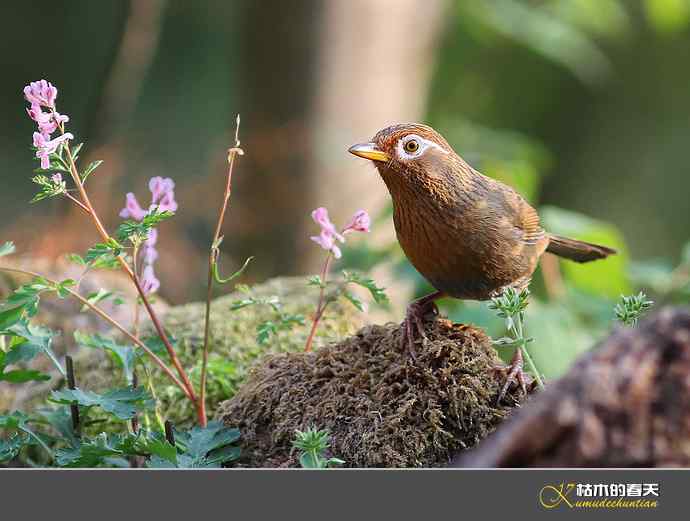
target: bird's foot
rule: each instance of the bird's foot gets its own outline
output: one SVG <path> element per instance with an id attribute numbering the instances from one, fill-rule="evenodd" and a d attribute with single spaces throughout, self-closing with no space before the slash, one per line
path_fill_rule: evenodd
<path id="1" fill-rule="evenodd" d="M 402 324 L 402 350 L 407 349 L 408 353 L 413 360 L 416 360 L 416 353 L 414 345 L 418 339 L 424 340 L 427 338 L 424 329 L 424 320 L 432 312 L 434 316 L 438 315 L 438 309 L 434 301 L 439 295 L 432 294 L 412 302 L 408 306 L 405 319 Z"/>
<path id="2" fill-rule="evenodd" d="M 499 365 L 494 367 L 494 370 L 505 377 L 505 382 L 498 396 L 497 405 L 503 400 L 510 389 L 513 385 L 519 386 L 525 396 L 527 396 L 528 390 L 532 388 L 534 382 L 531 376 L 523 371 L 524 365 L 522 349 L 518 347 L 509 365 Z"/>

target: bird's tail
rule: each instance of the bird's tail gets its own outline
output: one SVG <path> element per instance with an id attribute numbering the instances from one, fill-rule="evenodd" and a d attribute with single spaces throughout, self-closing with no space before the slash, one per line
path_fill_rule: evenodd
<path id="1" fill-rule="evenodd" d="M 555 235 L 549 235 L 550 241 L 546 251 L 561 257 L 581 263 L 589 262 L 594 260 L 603 259 L 609 256 L 617 253 L 616 250 L 603 246 Z"/>

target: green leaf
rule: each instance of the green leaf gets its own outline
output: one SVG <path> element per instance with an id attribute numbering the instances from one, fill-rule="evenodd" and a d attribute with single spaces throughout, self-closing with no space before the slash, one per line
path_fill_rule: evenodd
<path id="1" fill-rule="evenodd" d="M 0 438 L 0 462 L 8 461 L 17 456 L 17 455 L 23 446 L 27 445 L 28 437 L 24 435 L 15 433 L 6 439 Z"/>
<path id="2" fill-rule="evenodd" d="M 140 387 L 135 389 L 129 388 L 125 388 L 112 390 L 100 395 L 94 392 L 78 389 L 65 389 L 52 392 L 50 400 L 56 403 L 67 405 L 77 402 L 79 406 L 87 407 L 100 406 L 105 412 L 109 413 L 122 420 L 127 420 L 132 418 L 137 412 L 152 407 L 153 401 L 151 397 L 144 388 Z"/>
<path id="3" fill-rule="evenodd" d="M 388 298 L 385 292 L 385 288 L 379 287 L 374 280 L 361 274 L 353 272 L 343 271 L 343 276 L 346 283 L 354 283 L 368 290 L 377 304 L 383 304 L 388 302 Z"/>
<path id="4" fill-rule="evenodd" d="M 92 439 L 79 442 L 78 445 L 56 451 L 56 462 L 59 467 L 68 467 L 91 468 L 103 464 L 106 457 L 123 455 L 123 452 L 117 448 L 118 441 L 118 437 L 110 437 L 105 433 L 101 433 Z"/>
<path id="5" fill-rule="evenodd" d="M 76 145 L 71 148 L 72 157 L 75 162 L 78 161 L 80 152 L 84 144 L 83 142 Z"/>
<path id="6" fill-rule="evenodd" d="M 108 263 L 121 255 L 124 247 L 115 240 L 111 238 L 107 243 L 98 243 L 89 249 L 84 259 L 89 264 L 95 263 L 94 261 L 106 259 Z"/>
<path id="7" fill-rule="evenodd" d="M 51 376 L 36 370 L 21 369 L 3 372 L 0 376 L 0 381 L 5 381 L 11 383 L 24 383 L 30 381 L 45 381 L 50 380 Z"/>
<path id="8" fill-rule="evenodd" d="M 66 279 L 61 281 L 56 285 L 55 290 L 59 298 L 64 299 L 71 295 L 69 289 L 73 287 L 78 283 L 73 279 Z"/>
<path id="9" fill-rule="evenodd" d="M 82 183 L 86 182 L 87 178 L 103 163 L 103 160 L 98 160 L 91 162 L 81 174 L 80 173 L 81 177 Z"/>
<path id="10" fill-rule="evenodd" d="M 168 211 L 159 212 L 157 208 L 153 208 L 141 221 L 126 220 L 118 228 L 116 234 L 117 239 L 121 242 L 129 241 L 133 243 L 141 243 L 147 239 L 151 230 L 163 221 L 175 215 L 174 212 Z"/>
<path id="11" fill-rule="evenodd" d="M 313 286 L 321 288 L 324 287 L 323 281 L 319 275 L 315 275 L 308 278 L 308 282 L 306 283 L 310 286 Z"/>
<path id="12" fill-rule="evenodd" d="M 62 437 L 68 441 L 70 445 L 75 446 L 78 442 L 78 438 L 74 431 L 71 414 L 69 410 L 63 407 L 55 408 L 46 408 L 38 409 L 38 413 L 42 419 L 50 425 Z"/>
<path id="13" fill-rule="evenodd" d="M 226 427 L 220 422 L 212 421 L 204 428 L 197 426 L 186 432 L 177 432 L 177 438 L 184 447 L 184 453 L 178 456 L 178 466 L 194 468 L 217 467 L 226 462 L 239 458 L 239 448 L 229 446 L 240 438 L 240 433 L 238 429 Z"/>
<path id="14" fill-rule="evenodd" d="M 3 428 L 11 430 L 19 430 L 26 434 L 33 439 L 49 454 L 52 459 L 53 453 L 43 440 L 41 436 L 30 428 L 28 424 L 30 420 L 29 416 L 20 411 L 15 411 L 8 415 L 0 415 L 0 428 Z"/>
<path id="15" fill-rule="evenodd" d="M 31 283 L 21 286 L 14 291 L 5 301 L 0 304 L 0 330 L 6 329 L 20 320 L 24 317 L 32 317 L 37 313 L 40 293 L 53 289 L 52 285 L 42 277 L 37 277 Z"/>
<path id="16" fill-rule="evenodd" d="M 309 469 L 318 469 L 322 467 L 318 458 L 315 454 L 305 452 L 300 456 L 299 460 L 302 468 Z"/>
<path id="17" fill-rule="evenodd" d="M 343 291 L 343 296 L 356 307 L 359 311 L 364 312 L 365 310 L 365 306 L 363 302 L 356 296 L 350 292 L 348 291 Z"/>
<path id="18" fill-rule="evenodd" d="M 9 241 L 8 241 L 1 245 L 0 246 L 0 257 L 12 254 L 16 251 L 16 248 L 13 242 Z"/>
<path id="19" fill-rule="evenodd" d="M 103 349 L 111 353 L 118 364 L 123 368 L 126 380 L 128 384 L 132 385 L 134 368 L 138 355 L 137 349 L 129 345 L 121 345 L 110 339 L 97 334 L 91 335 L 86 334 L 79 331 L 75 331 L 74 336 L 76 342 L 80 345 L 97 349 Z"/>
<path id="20" fill-rule="evenodd" d="M 4 330 L 6 334 L 10 334 L 21 339 L 18 341 L 13 341 L 12 348 L 8 351 L 4 360 L 4 364 L 15 364 L 19 362 L 27 362 L 34 358 L 40 352 L 44 353 L 63 376 L 65 376 L 65 372 L 51 348 L 52 343 L 55 333 L 48 329 L 32 325 L 25 320 L 21 320 Z"/>
<path id="21" fill-rule="evenodd" d="M 106 300 L 114 296 L 113 292 L 100 288 L 97 292 L 93 292 L 86 296 L 86 300 L 93 305 L 95 305 L 102 301 Z M 89 310 L 89 306 L 83 305 L 80 311 L 85 312 Z"/>

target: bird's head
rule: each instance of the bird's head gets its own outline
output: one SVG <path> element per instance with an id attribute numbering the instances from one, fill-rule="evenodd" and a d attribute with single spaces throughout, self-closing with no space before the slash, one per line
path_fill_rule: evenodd
<path id="1" fill-rule="evenodd" d="M 388 127 L 379 131 L 370 142 L 357 144 L 349 148 L 349 152 L 357 156 L 373 161 L 388 186 L 417 181 L 423 182 L 447 179 L 457 168 L 457 163 L 460 159 L 443 137 L 431 127 L 420 124 L 401 124 Z"/>

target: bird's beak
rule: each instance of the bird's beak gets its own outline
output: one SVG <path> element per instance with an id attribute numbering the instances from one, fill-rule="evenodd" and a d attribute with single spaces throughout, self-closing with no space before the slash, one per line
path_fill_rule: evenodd
<path id="1" fill-rule="evenodd" d="M 354 145 L 348 149 L 351 154 L 374 161 L 388 162 L 390 158 L 388 154 L 377 147 L 374 143 L 370 142 L 368 143 L 363 143 Z"/>

